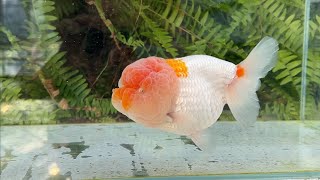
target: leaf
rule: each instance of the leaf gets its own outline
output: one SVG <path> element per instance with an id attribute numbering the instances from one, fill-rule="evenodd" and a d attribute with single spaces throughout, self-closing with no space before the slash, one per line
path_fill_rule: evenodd
<path id="1" fill-rule="evenodd" d="M 54 6 L 47 6 L 41 5 L 43 6 L 39 7 L 40 8 L 36 11 L 39 12 L 35 14 L 38 15 L 38 16 L 42 14 L 47 14 L 45 13 L 51 12 L 56 9 L 55 8 Z M 40 2 L 42 0 L 38 1 Z"/>
<path id="2" fill-rule="evenodd" d="M 275 67 L 274 67 L 272 71 L 274 72 L 278 71 L 282 69 L 285 69 L 286 67 L 282 62 L 278 62 Z"/>
<path id="3" fill-rule="evenodd" d="M 56 30 L 56 27 L 53 26 L 48 24 L 40 24 L 39 27 L 40 31 L 52 30 Z"/>
<path id="4" fill-rule="evenodd" d="M 285 21 L 286 24 L 290 24 L 294 18 L 295 16 L 293 13 L 292 15 L 288 17 Z"/>
<path id="5" fill-rule="evenodd" d="M 172 0 L 168 0 L 167 4 L 166 2 L 167 5 L 165 10 L 162 14 L 163 19 L 164 18 L 168 18 L 167 17 L 170 11 L 172 4 Z"/>
<path id="6" fill-rule="evenodd" d="M 288 56 L 280 60 L 286 64 L 293 60 L 297 58 L 297 56 L 295 55 L 290 55 L 292 56 Z"/>
<path id="7" fill-rule="evenodd" d="M 208 12 L 206 12 L 202 17 L 200 21 L 200 24 L 203 25 L 206 23 L 208 16 Z"/>
<path id="8" fill-rule="evenodd" d="M 195 20 L 199 20 L 200 15 L 201 13 L 201 9 L 199 5 L 197 12 L 194 17 Z"/>
<path id="9" fill-rule="evenodd" d="M 82 93 L 88 86 L 88 84 L 86 83 L 82 84 L 81 86 L 77 87 L 77 89 L 75 91 L 75 95 L 77 96 L 81 95 L 79 94 Z"/>
<path id="10" fill-rule="evenodd" d="M 38 21 L 44 22 L 53 21 L 57 20 L 58 18 L 56 16 L 48 15 L 41 15 L 39 16 L 38 17 Z"/>
<path id="11" fill-rule="evenodd" d="M 280 4 L 282 5 L 278 6 L 278 9 L 274 12 L 274 16 L 279 17 L 280 13 L 283 12 L 284 6 L 284 4 Z"/>
<path id="12" fill-rule="evenodd" d="M 184 3 L 186 4 L 182 7 L 182 11 L 181 9 L 174 23 L 176 27 L 180 27 L 185 15 L 184 12 L 185 9 L 187 5 L 187 3 Z"/>
<path id="13" fill-rule="evenodd" d="M 291 69 L 291 74 L 292 76 L 296 76 L 297 74 L 301 73 L 302 69 L 301 67 L 298 67 L 296 68 L 292 70 Z"/>
<path id="14" fill-rule="evenodd" d="M 176 7 L 172 9 L 174 10 L 172 11 L 170 16 L 168 20 L 169 22 L 173 23 L 175 20 L 178 14 L 180 3 L 181 5 L 181 0 L 177 0 L 175 6 Z"/>
<path id="15" fill-rule="evenodd" d="M 316 15 L 316 19 L 318 23 L 319 25 L 320 23 L 320 16 Z"/>
<path id="16" fill-rule="evenodd" d="M 292 69 L 298 66 L 301 66 L 301 61 L 294 61 L 290 62 L 286 65 L 288 69 Z"/>
<path id="17" fill-rule="evenodd" d="M 275 77 L 277 78 L 275 79 L 282 79 L 282 78 L 290 76 L 290 74 L 288 70 L 287 69 L 283 71 L 281 73 Z"/>
<path id="18" fill-rule="evenodd" d="M 83 76 L 82 75 L 78 75 L 74 77 L 69 80 L 68 82 L 71 86 L 75 86 L 73 85 L 79 81 L 79 80 L 83 79 Z"/>
<path id="19" fill-rule="evenodd" d="M 284 85 L 292 81 L 292 78 L 289 76 L 288 76 L 283 79 L 282 80 L 280 84 L 280 85 Z"/>
<path id="20" fill-rule="evenodd" d="M 48 0 L 43 1 L 39 0 L 37 2 L 39 3 L 35 3 L 34 2 L 33 7 L 36 9 L 48 6 L 54 6 L 55 5 L 54 1 Z"/>
<path id="21" fill-rule="evenodd" d="M 86 90 L 82 92 L 79 96 L 80 101 L 82 99 L 84 99 L 88 94 L 89 96 L 89 94 L 91 90 L 90 89 L 86 89 Z"/>

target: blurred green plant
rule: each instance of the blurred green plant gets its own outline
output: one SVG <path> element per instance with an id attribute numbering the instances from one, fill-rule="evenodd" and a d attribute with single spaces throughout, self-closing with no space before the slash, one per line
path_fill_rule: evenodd
<path id="1" fill-rule="evenodd" d="M 97 98 L 92 94 L 87 82 L 83 75 L 77 70 L 65 65 L 66 62 L 64 56 L 66 52 L 58 52 L 61 44 L 59 33 L 55 32 L 56 27 L 51 24 L 58 19 L 55 15 L 55 3 L 51 0 L 33 0 L 31 1 L 24 1 L 24 5 L 28 12 L 27 28 L 29 35 L 25 40 L 21 40 L 4 27 L 0 27 L 0 31 L 6 36 L 10 46 L 5 47 L 1 45 L 1 52 L 5 52 L 2 58 L 3 62 L 7 61 L 17 65 L 16 61 L 22 61 L 22 67 L 18 74 L 13 77 L 3 74 L 1 78 L 1 124 L 10 124 L 10 119 L 12 124 L 28 124 L 51 123 L 58 117 L 61 118 L 65 117 L 94 119 L 115 113 L 116 111 L 111 104 L 110 99 Z M 16 103 L 23 99 L 34 99 L 36 98 L 51 98 L 54 103 L 55 107 L 50 110 L 43 104 L 37 108 L 30 104 L 22 108 L 18 108 L 22 103 Z M 39 118 L 35 118 L 34 114 L 39 115 Z M 38 104 L 34 100 L 33 104 Z"/>

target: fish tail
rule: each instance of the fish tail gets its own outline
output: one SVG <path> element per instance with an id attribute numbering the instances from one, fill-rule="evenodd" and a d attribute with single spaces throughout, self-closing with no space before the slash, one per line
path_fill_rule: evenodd
<path id="1" fill-rule="evenodd" d="M 256 92 L 260 86 L 260 78 L 263 78 L 275 65 L 277 60 L 278 48 L 278 44 L 276 40 L 270 37 L 266 37 L 262 39 L 250 53 L 246 59 L 237 65 L 237 70 L 235 79 L 231 83 L 227 88 L 226 93 L 226 97 L 227 103 L 230 109 L 236 120 L 245 125 L 249 125 L 253 124 L 256 120 L 258 116 L 260 107 L 258 98 Z"/>

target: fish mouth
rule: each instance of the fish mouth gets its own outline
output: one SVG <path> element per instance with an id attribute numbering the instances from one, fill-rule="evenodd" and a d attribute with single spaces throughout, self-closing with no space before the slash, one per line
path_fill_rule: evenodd
<path id="1" fill-rule="evenodd" d="M 136 91 L 135 89 L 127 87 L 121 87 L 113 89 L 112 100 L 120 104 L 125 111 L 128 111 L 132 104 L 133 96 Z"/>

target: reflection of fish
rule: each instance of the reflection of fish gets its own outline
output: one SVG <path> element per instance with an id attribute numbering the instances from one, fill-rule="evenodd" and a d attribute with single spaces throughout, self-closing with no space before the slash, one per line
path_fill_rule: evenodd
<path id="1" fill-rule="evenodd" d="M 258 116 L 259 106 L 258 99 L 256 93 L 260 85 L 260 81 L 275 64 L 277 59 L 278 43 L 273 39 L 269 37 L 265 37 L 252 51 L 246 59 L 238 65 L 213 57 L 205 55 L 195 55 L 173 59 L 164 59 L 157 57 L 150 57 L 138 60 L 125 68 L 119 81 L 119 88 L 113 89 L 112 102 L 115 108 L 133 120 L 146 126 L 161 129 L 170 132 L 191 137 L 194 142 L 201 148 L 206 147 L 208 142 L 203 135 L 203 131 L 214 123 L 218 118 L 222 112 L 224 105 L 228 104 L 235 118 L 246 125 L 254 122 Z"/>

